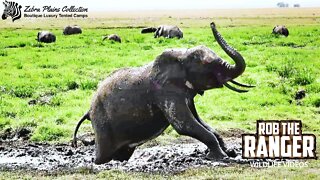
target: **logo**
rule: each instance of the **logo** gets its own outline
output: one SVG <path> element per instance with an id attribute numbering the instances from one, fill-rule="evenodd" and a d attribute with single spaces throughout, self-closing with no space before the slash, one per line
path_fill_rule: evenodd
<path id="1" fill-rule="evenodd" d="M 242 157 L 245 159 L 317 159 L 316 154 L 316 136 L 313 134 L 302 134 L 302 122 L 298 120 L 275 121 L 275 120 L 266 121 L 258 120 L 257 123 L 257 129 L 256 134 L 242 134 Z"/>
<path id="2" fill-rule="evenodd" d="M 11 1 L 4 1 L 3 3 L 5 7 L 4 10 L 3 15 L 2 13 L 2 18 L 3 20 L 7 19 L 8 16 L 11 16 L 13 23 L 16 20 L 21 18 L 21 10 L 22 6 L 15 2 Z"/>
<path id="3" fill-rule="evenodd" d="M 3 12 L 2 17 L 3 20 L 7 19 L 8 16 L 11 16 L 13 22 L 18 19 L 22 18 L 22 11 L 23 13 L 23 17 L 26 18 L 87 18 L 88 16 L 88 8 L 87 8 L 80 6 L 70 5 L 72 6 L 63 6 L 59 7 L 48 5 L 42 6 L 28 5 L 24 6 L 24 7 L 15 2 L 5 0 L 3 3 L 5 7 Z"/>

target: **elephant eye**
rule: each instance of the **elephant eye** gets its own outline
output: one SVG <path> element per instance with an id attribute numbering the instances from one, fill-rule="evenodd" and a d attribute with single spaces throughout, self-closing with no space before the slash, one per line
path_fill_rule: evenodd
<path id="1" fill-rule="evenodd" d="M 201 63 L 204 64 L 209 64 L 210 62 L 206 60 L 202 60 Z"/>

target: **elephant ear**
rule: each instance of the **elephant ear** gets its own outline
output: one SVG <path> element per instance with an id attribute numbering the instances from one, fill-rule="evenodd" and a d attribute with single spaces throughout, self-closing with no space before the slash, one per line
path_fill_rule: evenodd
<path id="1" fill-rule="evenodd" d="M 167 85 L 181 86 L 185 83 L 186 77 L 186 71 L 181 62 L 180 63 L 180 58 L 183 54 L 183 52 L 179 51 L 171 50 L 167 50 L 157 57 L 153 65 L 151 75 L 153 83 L 159 88 L 163 87 Z"/>
<path id="2" fill-rule="evenodd" d="M 156 30 L 154 36 L 156 38 L 162 36 L 164 29 L 164 27 L 163 26 L 159 26 Z"/>
<path id="3" fill-rule="evenodd" d="M 162 25 L 159 29 L 158 35 L 161 36 L 163 35 L 164 27 Z"/>
<path id="4" fill-rule="evenodd" d="M 161 27 L 158 27 L 155 32 L 154 34 L 154 38 L 160 37 L 159 36 L 159 32 Z"/>

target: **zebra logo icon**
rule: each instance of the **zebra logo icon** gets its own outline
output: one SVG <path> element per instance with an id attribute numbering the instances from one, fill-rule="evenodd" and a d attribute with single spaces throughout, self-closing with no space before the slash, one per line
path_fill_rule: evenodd
<path id="1" fill-rule="evenodd" d="M 7 1 L 5 0 L 5 2 L 3 2 L 3 3 L 5 7 L 2 17 L 3 21 L 4 20 L 9 16 L 13 17 L 12 18 L 13 23 L 16 20 L 21 18 L 21 10 L 22 6 L 15 2 L 11 1 Z"/>

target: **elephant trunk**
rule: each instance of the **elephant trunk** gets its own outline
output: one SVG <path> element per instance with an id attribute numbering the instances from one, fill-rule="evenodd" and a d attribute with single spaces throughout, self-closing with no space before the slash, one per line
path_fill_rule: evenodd
<path id="1" fill-rule="evenodd" d="M 245 69 L 246 65 L 244 60 L 243 58 L 237 51 L 227 44 L 227 43 L 220 34 L 217 30 L 215 25 L 213 21 L 210 25 L 214 36 L 216 40 L 223 50 L 234 60 L 235 64 L 236 65 L 227 65 L 230 70 L 228 74 L 227 75 L 227 79 L 233 79 L 237 77 L 243 73 Z"/>

